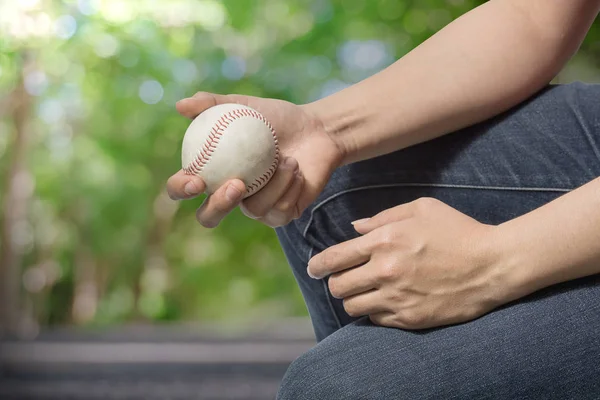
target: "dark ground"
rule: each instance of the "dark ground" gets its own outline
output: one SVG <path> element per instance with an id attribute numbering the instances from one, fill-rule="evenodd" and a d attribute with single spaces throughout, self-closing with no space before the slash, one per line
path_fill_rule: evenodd
<path id="1" fill-rule="evenodd" d="M 246 399 L 274 399 L 279 384 L 290 362 L 314 345 L 312 331 L 305 321 L 291 321 L 284 324 L 286 328 L 268 328 L 241 335 L 226 335 L 214 329 L 210 331 L 187 327 L 133 327 L 101 332 L 65 330 L 41 333 L 34 341 L 4 340 L 0 345 L 0 399 L 149 399 Z"/>

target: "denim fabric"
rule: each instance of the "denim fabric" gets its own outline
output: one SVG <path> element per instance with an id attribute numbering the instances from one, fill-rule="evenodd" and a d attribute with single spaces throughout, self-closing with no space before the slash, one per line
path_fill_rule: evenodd
<path id="1" fill-rule="evenodd" d="M 363 319 L 357 321 L 346 314 L 341 301 L 330 296 L 326 280 L 313 280 L 307 276 L 306 267 L 311 257 L 330 246 L 357 237 L 350 221 L 374 215 L 385 209 L 423 197 L 434 197 L 484 223 L 498 224 L 528 212 L 600 176 L 600 85 L 577 84 L 550 86 L 519 106 L 495 118 L 432 141 L 390 154 L 339 168 L 321 195 L 302 217 L 276 232 L 304 296 L 319 345 L 292 364 L 282 384 L 279 399 L 498 398 L 600 398 L 600 279 L 598 275 L 551 287 L 466 324 L 427 331 L 414 332 L 378 327 Z"/>

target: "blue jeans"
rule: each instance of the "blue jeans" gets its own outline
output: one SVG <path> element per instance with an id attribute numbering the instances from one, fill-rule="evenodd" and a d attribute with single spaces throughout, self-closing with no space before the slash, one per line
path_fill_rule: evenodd
<path id="1" fill-rule="evenodd" d="M 552 399 L 600 399 L 600 274 L 550 287 L 507 305 L 471 322 L 437 329 L 410 331 L 375 326 L 366 318 L 356 319 L 346 315 L 341 301 L 330 296 L 326 280 L 313 280 L 307 276 L 306 267 L 311 257 L 329 247 L 358 236 L 349 222 L 422 197 L 434 197 L 487 224 L 499 224 L 535 209 L 600 176 L 600 85 L 577 84 L 550 86 L 519 106 L 500 116 L 435 140 L 387 155 L 338 168 L 322 194 L 301 218 L 276 231 L 305 299 L 319 344 L 290 365 L 280 389 L 278 399 Z"/>

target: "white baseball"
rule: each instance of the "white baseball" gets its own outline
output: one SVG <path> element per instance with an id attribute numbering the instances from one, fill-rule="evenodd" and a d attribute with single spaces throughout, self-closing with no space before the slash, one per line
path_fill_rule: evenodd
<path id="1" fill-rule="evenodd" d="M 279 150 L 275 132 L 268 120 L 257 111 L 247 106 L 236 104 L 224 104 L 209 108 L 194 119 L 188 128 L 183 139 L 182 152 L 182 165 L 185 173 L 200 176 L 206 184 L 207 192 L 211 194 L 227 181 L 236 178 L 242 180 L 246 185 L 246 197 L 255 193 L 267 183 L 274 173 L 277 167 L 279 158 Z"/>

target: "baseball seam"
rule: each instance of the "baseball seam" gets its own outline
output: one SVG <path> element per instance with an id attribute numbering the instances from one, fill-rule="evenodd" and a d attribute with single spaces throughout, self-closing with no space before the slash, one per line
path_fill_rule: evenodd
<path id="1" fill-rule="evenodd" d="M 231 123 L 241 118 L 246 117 L 256 118 L 264 123 L 271 131 L 275 146 L 275 155 L 274 160 L 268 170 L 252 182 L 246 186 L 247 195 L 251 195 L 264 185 L 272 176 L 275 172 L 277 168 L 279 160 L 279 149 L 277 137 L 274 129 L 266 118 L 261 114 L 251 109 L 241 108 L 224 113 L 215 123 L 211 129 L 205 142 L 198 152 L 196 156 L 183 171 L 189 175 L 196 175 L 201 172 L 210 160 L 212 155 L 216 149 L 221 138 Z"/>

